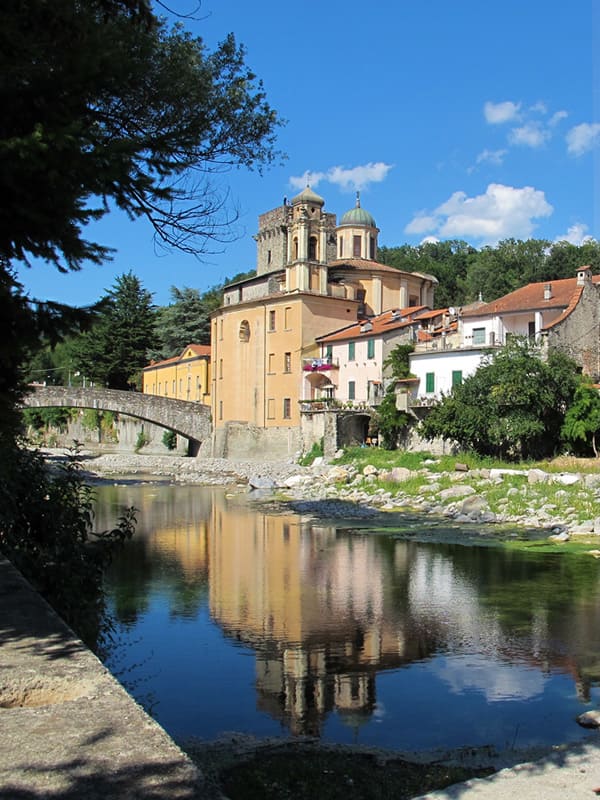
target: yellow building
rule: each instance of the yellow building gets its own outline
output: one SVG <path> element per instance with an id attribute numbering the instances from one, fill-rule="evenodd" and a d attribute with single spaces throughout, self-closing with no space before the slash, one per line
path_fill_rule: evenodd
<path id="1" fill-rule="evenodd" d="M 211 333 L 213 436 L 213 455 L 218 456 L 292 455 L 301 450 L 300 401 L 315 398 L 322 375 L 303 368 L 320 354 L 315 338 L 388 309 L 420 305 L 432 306 L 436 280 L 433 276 L 399 270 L 376 262 L 378 229 L 372 216 L 360 206 L 360 201 L 336 223 L 335 215 L 324 211 L 324 200 L 308 187 L 290 201 L 258 217 L 256 276 L 225 287 L 222 307 L 212 314 Z"/>
<path id="2" fill-rule="evenodd" d="M 189 344 L 179 356 L 152 363 L 143 369 L 142 378 L 142 392 L 150 394 L 196 402 L 209 405 L 211 401 L 210 394 L 211 389 L 210 346 Z"/>

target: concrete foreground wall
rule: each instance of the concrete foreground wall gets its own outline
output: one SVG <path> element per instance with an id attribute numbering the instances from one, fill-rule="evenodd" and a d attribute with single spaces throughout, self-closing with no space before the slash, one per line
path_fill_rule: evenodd
<path id="1" fill-rule="evenodd" d="M 157 723 L 151 719 L 23 578 L 11 564 L 0 556 L 0 749 L 0 797 L 27 800 L 43 798 L 101 800 L 190 800 L 202 797 L 201 778 L 197 769 Z"/>

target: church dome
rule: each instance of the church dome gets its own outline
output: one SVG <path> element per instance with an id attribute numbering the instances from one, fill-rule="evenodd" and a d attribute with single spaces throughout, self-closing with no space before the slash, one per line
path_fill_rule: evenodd
<path id="1" fill-rule="evenodd" d="M 317 194 L 307 185 L 305 189 L 299 194 L 292 198 L 292 205 L 304 204 L 311 205 L 324 206 L 325 200 Z"/>
<path id="2" fill-rule="evenodd" d="M 356 206 L 352 209 L 346 212 L 342 217 L 339 224 L 340 226 L 347 225 L 376 227 L 376 222 L 371 214 L 360 206 L 360 198 L 357 192 Z"/>

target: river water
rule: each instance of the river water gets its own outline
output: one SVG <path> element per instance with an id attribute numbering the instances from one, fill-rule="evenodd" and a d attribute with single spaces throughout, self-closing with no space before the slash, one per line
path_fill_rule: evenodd
<path id="1" fill-rule="evenodd" d="M 576 715 L 600 704 L 600 564 L 588 556 L 554 555 L 426 540 L 434 535 L 430 518 L 409 518 L 401 529 L 358 528 L 355 521 L 313 524 L 295 514 L 277 513 L 248 502 L 247 494 L 205 487 L 125 484 L 98 488 L 97 529 L 113 526 L 120 509 L 132 505 L 138 509 L 138 531 L 112 565 L 105 581 L 116 633 L 106 661 L 112 671 L 173 737 L 211 739 L 232 731 L 262 736 L 315 735 L 329 742 L 356 743 L 406 751 L 489 746 L 499 750 L 558 744 L 593 736 L 575 723 Z"/>

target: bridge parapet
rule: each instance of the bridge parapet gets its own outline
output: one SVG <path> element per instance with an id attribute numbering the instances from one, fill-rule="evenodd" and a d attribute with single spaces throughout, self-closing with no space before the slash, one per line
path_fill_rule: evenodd
<path id="1" fill-rule="evenodd" d="M 191 449 L 197 452 L 197 446 L 210 438 L 212 428 L 210 407 L 203 404 L 137 392 L 93 387 L 33 386 L 24 398 L 23 405 L 30 407 L 60 407 L 83 408 L 110 411 L 135 417 L 169 429 L 187 438 L 196 445 Z"/>

